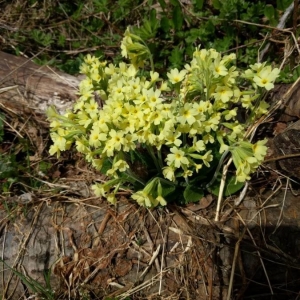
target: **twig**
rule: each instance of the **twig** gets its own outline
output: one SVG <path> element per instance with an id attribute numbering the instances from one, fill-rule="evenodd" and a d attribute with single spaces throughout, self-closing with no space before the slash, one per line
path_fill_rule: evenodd
<path id="1" fill-rule="evenodd" d="M 12 125 L 9 124 L 5 119 L 1 118 L 1 115 L 0 117 L 1 121 L 5 123 L 7 126 L 11 128 L 11 130 L 15 132 L 19 137 L 24 138 L 20 132 L 14 128 L 13 129 Z"/>
<path id="2" fill-rule="evenodd" d="M 143 277 L 151 266 L 156 259 L 159 253 L 161 246 L 162 245 L 158 245 L 157 249 L 154 251 L 150 261 L 148 264 L 148 265 L 141 275 L 140 277 Z"/>
<path id="3" fill-rule="evenodd" d="M 150 210 L 148 210 L 151 216 L 156 223 L 160 231 L 163 242 L 163 246 L 161 256 L 160 274 L 160 279 L 159 290 L 158 294 L 161 295 L 162 283 L 162 278 L 164 263 L 165 247 L 166 241 L 165 237 L 168 232 L 168 229 L 170 225 L 170 219 L 169 221 L 166 230 L 166 234 L 164 235 L 163 233 L 160 225 L 154 217 Z"/>
<path id="4" fill-rule="evenodd" d="M 1 88 L 0 90 L 0 94 L 10 90 L 13 89 L 17 88 L 19 86 L 17 85 L 13 85 L 15 86 L 10 86 Z"/>
<path id="5" fill-rule="evenodd" d="M 278 24 L 276 27 L 276 29 L 283 29 L 287 20 L 287 19 L 293 10 L 294 6 L 294 3 L 291 3 L 289 7 L 288 7 L 283 15 L 282 15 Z M 259 62 L 261 62 L 262 61 L 264 56 L 267 52 L 270 46 L 270 43 L 268 43 L 260 53 L 259 58 Z"/>
<path id="6" fill-rule="evenodd" d="M 245 227 L 236 244 L 235 247 L 234 255 L 232 265 L 229 284 L 228 288 L 227 299 L 228 300 L 232 299 L 231 298 L 231 293 L 233 285 L 234 276 L 236 264 L 240 247 L 240 244 L 242 240 L 247 229 L 247 227 Z"/>
<path id="7" fill-rule="evenodd" d="M 196 258 L 197 258 L 197 264 L 201 275 L 204 288 L 205 294 L 207 296 L 209 296 L 208 290 L 206 284 L 205 280 L 205 276 L 201 265 L 199 262 L 199 258 L 197 252 L 194 250 Z"/>
<path id="8" fill-rule="evenodd" d="M 154 284 L 157 277 L 159 277 L 159 275 L 158 274 L 146 281 L 143 281 L 140 285 L 133 288 L 131 290 L 127 289 L 124 293 L 125 294 L 120 295 L 118 299 L 123 300 L 124 298 L 124 300 L 131 296 L 132 295 L 145 288 Z M 166 272 L 169 270 L 165 270 Z"/>
<path id="9" fill-rule="evenodd" d="M 279 217 L 278 218 L 277 223 L 272 233 L 273 235 L 276 232 L 280 225 L 282 221 L 283 211 L 285 203 L 288 187 L 290 183 L 289 178 L 287 178 L 287 180 L 285 190 L 284 192 L 282 204 Z"/>
<path id="10" fill-rule="evenodd" d="M 111 217 L 111 214 L 107 211 L 105 216 L 100 225 L 97 233 L 97 236 L 93 244 L 93 247 L 97 247 L 98 246 L 100 241 L 100 237 L 103 233 L 105 229 L 107 224 Z"/>
<path id="11" fill-rule="evenodd" d="M 150 236 L 148 232 L 145 227 L 144 225 L 144 230 L 143 230 L 147 240 L 151 247 L 152 252 L 154 249 L 154 245 Z M 158 260 L 156 258 L 155 260 L 155 265 L 158 273 L 159 271 L 160 273 L 160 265 Z M 156 256 L 155 259 L 157 256 L 156 254 Z"/>
<path id="12" fill-rule="evenodd" d="M 123 250 L 129 245 L 127 244 L 129 243 L 125 242 L 118 248 L 113 249 L 110 253 L 105 256 L 103 256 L 97 261 L 98 265 L 92 272 L 88 274 L 88 275 L 80 284 L 80 286 L 84 286 L 86 284 L 102 269 L 103 269 L 103 264 L 100 263 L 109 257 L 111 259 L 118 251 Z"/>
<path id="13" fill-rule="evenodd" d="M 217 222 L 219 221 L 219 217 L 221 204 L 224 190 L 225 186 L 226 178 L 228 169 L 232 161 L 232 158 L 230 158 L 226 165 L 223 168 L 222 177 L 220 185 L 220 190 L 219 190 L 217 206 L 215 220 Z"/>
<path id="14" fill-rule="evenodd" d="M 295 153 L 297 154 L 289 154 L 285 155 L 272 158 L 264 160 L 263 164 L 264 163 L 266 163 L 274 161 L 287 159 L 292 158 L 299 157 L 300 155 L 300 153 Z"/>
<path id="15" fill-rule="evenodd" d="M 247 192 L 249 186 L 249 182 L 247 181 L 245 184 L 245 185 L 238 198 L 234 201 L 234 205 L 236 206 L 240 206 L 239 205 L 243 200 Z"/>

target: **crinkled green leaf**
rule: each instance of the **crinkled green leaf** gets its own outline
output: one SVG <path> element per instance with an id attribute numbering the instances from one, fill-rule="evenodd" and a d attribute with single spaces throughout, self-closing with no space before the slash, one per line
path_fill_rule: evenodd
<path id="1" fill-rule="evenodd" d="M 264 12 L 265 16 L 270 20 L 274 19 L 275 15 L 275 10 L 273 6 L 274 5 L 268 4 L 265 7 Z"/>
<path id="2" fill-rule="evenodd" d="M 182 29 L 183 23 L 183 16 L 182 11 L 180 6 L 175 6 L 173 10 L 173 14 L 172 18 L 173 20 L 175 30 L 178 31 Z"/>
<path id="3" fill-rule="evenodd" d="M 195 187 L 194 185 L 188 185 L 185 189 L 183 194 L 186 204 L 189 203 L 193 202 L 197 202 L 204 196 L 204 192 L 202 188 Z"/>
<path id="4" fill-rule="evenodd" d="M 229 196 L 234 194 L 240 190 L 241 189 L 242 189 L 245 183 L 239 182 L 236 183 L 236 176 L 230 175 L 228 176 L 227 177 L 226 182 L 224 190 L 224 196 Z M 210 190 L 212 194 L 217 195 L 219 195 L 220 187 L 220 179 L 219 179 L 215 181 L 215 182 L 211 187 L 209 190 Z"/>

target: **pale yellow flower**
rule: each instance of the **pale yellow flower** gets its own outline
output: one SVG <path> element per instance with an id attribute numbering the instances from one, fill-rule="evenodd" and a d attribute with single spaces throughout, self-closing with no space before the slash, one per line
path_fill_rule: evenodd
<path id="1" fill-rule="evenodd" d="M 181 150 L 176 147 L 172 147 L 170 150 L 171 153 L 167 155 L 167 156 L 166 160 L 168 165 L 173 165 L 177 168 L 179 168 L 183 165 L 188 165 L 189 163 L 188 159 L 185 156 L 185 155 L 184 151 Z"/>
<path id="2" fill-rule="evenodd" d="M 89 100 L 91 101 L 85 103 L 84 106 L 85 111 L 91 116 L 93 117 L 94 116 L 98 113 L 98 105 L 94 99 Z"/>
<path id="3" fill-rule="evenodd" d="M 159 73 L 151 71 L 150 70 L 151 83 L 153 83 L 159 80 Z"/>
<path id="4" fill-rule="evenodd" d="M 159 204 L 163 206 L 167 205 L 167 203 L 165 199 L 161 196 L 156 196 L 158 197 L 154 200 L 157 202 L 159 202 Z"/>
<path id="5" fill-rule="evenodd" d="M 149 106 L 152 108 L 156 106 L 161 103 L 162 103 L 163 99 L 161 97 L 160 99 L 161 91 L 158 89 L 155 90 L 152 88 L 148 90 L 147 93 L 146 93 Z"/>
<path id="6" fill-rule="evenodd" d="M 193 172 L 191 170 L 187 169 L 188 170 L 184 170 L 183 177 L 186 178 L 187 178 L 193 175 Z"/>
<path id="7" fill-rule="evenodd" d="M 110 190 L 110 186 L 109 185 L 101 184 L 95 183 L 97 184 L 92 185 L 92 189 L 94 192 L 96 196 L 106 197 L 107 192 Z"/>
<path id="8" fill-rule="evenodd" d="M 175 133 L 170 131 L 166 133 L 164 133 L 163 138 L 164 138 L 166 142 L 165 144 L 168 145 L 176 145 L 174 146 L 178 147 L 182 144 L 182 140 L 180 138 L 181 134 L 182 133 L 178 132 Z"/>
<path id="9" fill-rule="evenodd" d="M 88 153 L 88 148 L 86 144 L 86 143 L 81 140 L 78 140 L 75 142 L 77 151 L 81 153 Z"/>
<path id="10" fill-rule="evenodd" d="M 180 73 L 176 67 L 175 69 L 172 69 L 169 73 L 168 71 L 167 75 L 171 83 L 174 84 L 181 82 L 184 79 L 187 72 L 186 70 L 181 70 Z"/>
<path id="11" fill-rule="evenodd" d="M 94 56 L 92 56 L 89 54 L 88 53 L 84 59 L 84 62 L 89 65 L 91 65 L 98 59 Z"/>
<path id="12" fill-rule="evenodd" d="M 96 148 L 100 146 L 101 144 L 101 142 L 103 142 L 107 140 L 107 134 L 102 132 L 101 132 L 99 128 L 94 128 L 91 132 L 89 139 L 89 145 L 90 145 Z"/>
<path id="13" fill-rule="evenodd" d="M 173 168 L 169 166 L 168 167 L 164 167 L 163 169 L 163 173 L 164 177 L 170 181 L 174 182 L 176 178 L 175 177 L 175 173 L 174 168 Z"/>
<path id="14" fill-rule="evenodd" d="M 197 152 L 200 152 L 205 150 L 206 148 L 204 143 L 203 140 L 198 140 L 194 145 L 193 147 L 195 148 Z"/>
<path id="15" fill-rule="evenodd" d="M 66 150 L 66 146 L 67 140 L 62 136 L 54 132 L 51 133 L 51 138 L 54 142 L 54 143 L 57 147 L 60 151 L 62 151 Z M 53 152 L 56 147 L 52 147 L 54 148 L 52 150 Z"/>
<path id="16" fill-rule="evenodd" d="M 110 203 L 114 205 L 115 205 L 117 201 L 115 193 L 110 193 L 106 195 L 106 200 Z"/>
<path id="17" fill-rule="evenodd" d="M 195 116 L 197 115 L 197 111 L 193 106 L 191 103 L 185 103 L 184 107 L 180 108 L 178 114 L 177 119 L 179 123 L 183 124 L 183 125 L 187 123 L 190 125 L 192 125 L 196 120 Z"/>
<path id="18" fill-rule="evenodd" d="M 214 61 L 214 76 L 218 78 L 220 76 L 226 76 L 228 73 L 228 71 L 223 61 L 220 60 L 220 58 Z"/>
<path id="19" fill-rule="evenodd" d="M 117 131 L 113 129 L 109 132 L 110 139 L 110 143 L 112 143 L 117 151 L 120 151 L 121 149 L 122 144 L 124 144 L 124 132 L 122 131 Z"/>
<path id="20" fill-rule="evenodd" d="M 156 110 L 157 111 L 152 112 L 150 119 L 150 121 L 154 123 L 154 125 L 159 125 L 163 120 L 163 116 L 160 111 Z"/>
<path id="21" fill-rule="evenodd" d="M 259 141 L 252 146 L 253 152 L 256 159 L 260 162 L 262 162 L 267 153 L 267 147 L 265 145 L 267 142 L 266 138 L 265 140 L 263 140 Z"/>
<path id="22" fill-rule="evenodd" d="M 270 89 L 274 88 L 274 83 L 280 72 L 281 71 L 277 68 L 276 68 L 272 70 L 270 66 L 263 68 L 256 76 L 254 76 L 253 80 L 259 87 L 263 87 L 267 90 L 272 90 Z"/>
<path id="23" fill-rule="evenodd" d="M 135 193 L 130 197 L 135 200 L 136 200 L 139 205 L 150 208 L 151 206 L 152 208 L 152 203 L 154 202 L 154 198 L 150 195 L 147 194 L 143 191 L 139 191 Z"/>
<path id="24" fill-rule="evenodd" d="M 218 86 L 216 89 L 215 93 L 212 95 L 214 96 L 216 100 L 220 100 L 224 103 L 228 102 L 231 98 L 233 95 L 233 90 L 226 86 Z"/>
<path id="25" fill-rule="evenodd" d="M 60 149 L 57 144 L 52 144 L 54 145 L 51 145 L 49 149 L 49 154 L 51 155 L 55 155 L 53 154 L 57 153 L 57 157 L 61 156 L 60 155 Z"/>

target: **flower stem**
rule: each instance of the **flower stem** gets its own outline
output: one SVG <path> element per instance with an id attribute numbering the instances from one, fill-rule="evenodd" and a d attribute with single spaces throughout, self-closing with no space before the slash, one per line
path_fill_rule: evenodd
<path id="1" fill-rule="evenodd" d="M 221 167 L 226 157 L 229 152 L 229 150 L 226 150 L 222 155 L 220 161 L 219 159 L 219 163 L 213 177 L 210 182 L 206 185 L 206 189 L 208 189 L 215 181 L 216 180 Z"/>
<path id="2" fill-rule="evenodd" d="M 140 178 L 134 174 L 131 170 L 126 170 L 126 175 L 129 177 L 128 180 L 129 181 L 134 184 L 136 182 L 138 182 L 144 186 L 145 186 L 146 183 Z"/>
<path id="3" fill-rule="evenodd" d="M 152 147 L 148 145 L 146 145 L 147 150 L 151 157 L 155 165 L 155 166 L 159 173 L 161 173 L 161 168 L 159 163 L 157 157 L 156 157 Z"/>
<path id="4" fill-rule="evenodd" d="M 157 151 L 158 157 L 158 162 L 161 169 L 163 169 L 163 162 L 161 150 L 159 150 Z"/>

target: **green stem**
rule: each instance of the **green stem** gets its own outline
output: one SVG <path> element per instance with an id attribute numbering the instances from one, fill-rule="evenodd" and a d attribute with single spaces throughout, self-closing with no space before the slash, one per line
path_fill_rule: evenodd
<path id="1" fill-rule="evenodd" d="M 186 137 L 186 133 L 183 133 L 182 138 L 183 136 L 183 145 L 184 147 L 187 143 Z"/>
<path id="2" fill-rule="evenodd" d="M 134 174 L 131 170 L 127 170 L 126 173 L 126 174 L 129 178 L 129 183 L 130 181 L 133 185 L 136 182 L 138 182 L 144 186 L 145 186 L 146 183 L 140 178 Z"/>
<path id="3" fill-rule="evenodd" d="M 161 169 L 157 159 L 155 155 L 152 147 L 148 145 L 146 145 L 147 150 L 151 157 L 155 165 L 155 166 L 159 173 L 161 172 Z"/>
<path id="4" fill-rule="evenodd" d="M 158 162 L 161 169 L 163 169 L 163 161 L 162 157 L 161 150 L 159 150 L 157 151 L 158 155 Z"/>
<path id="5" fill-rule="evenodd" d="M 125 174 L 126 174 L 128 178 L 127 179 L 130 183 L 135 184 L 133 183 L 138 182 L 144 186 L 145 186 L 146 183 L 141 179 L 133 173 L 131 169 L 127 169 L 125 172 Z M 113 164 L 113 160 L 109 158 L 110 163 Z"/>
<path id="6" fill-rule="evenodd" d="M 151 69 L 154 73 L 154 64 L 153 57 L 148 47 L 147 47 L 149 51 L 149 56 L 151 68 Z"/>
<path id="7" fill-rule="evenodd" d="M 165 179 L 166 178 L 159 177 L 159 181 L 162 182 L 163 182 L 168 185 L 176 187 L 178 186 L 178 184 Z"/>
<path id="8" fill-rule="evenodd" d="M 151 68 L 151 71 L 155 72 L 154 71 L 154 63 L 152 54 L 148 46 L 144 40 L 140 38 L 140 40 L 147 49 L 148 51 Z"/>
<path id="9" fill-rule="evenodd" d="M 216 180 L 221 167 L 226 157 L 229 152 L 229 150 L 226 150 L 222 155 L 216 170 L 212 179 L 206 186 L 206 189 L 208 189 L 215 181 Z"/>
<path id="10" fill-rule="evenodd" d="M 206 76 L 206 101 L 208 101 L 210 97 L 209 93 L 210 91 L 210 77 L 208 71 L 206 70 L 205 74 L 206 72 L 205 78 Z"/>

